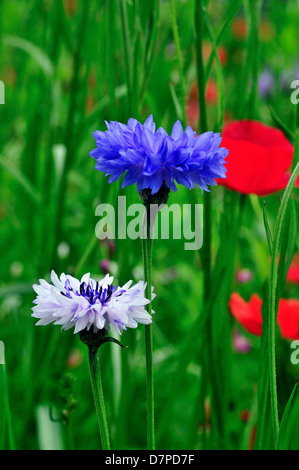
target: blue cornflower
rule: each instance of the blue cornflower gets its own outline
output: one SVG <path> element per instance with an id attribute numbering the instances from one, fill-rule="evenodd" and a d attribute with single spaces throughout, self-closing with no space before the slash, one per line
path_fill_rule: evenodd
<path id="1" fill-rule="evenodd" d="M 127 125 L 113 121 L 107 124 L 107 130 L 103 132 L 97 131 L 93 134 L 96 141 L 96 148 L 89 153 L 97 162 L 95 168 L 110 176 L 109 183 L 116 181 L 125 173 L 122 188 L 137 183 L 137 191 L 149 190 L 153 196 L 163 187 L 167 190 L 177 191 L 176 183 L 183 185 L 189 189 L 194 188 L 198 185 L 202 190 L 209 191 L 208 186 L 217 185 L 215 178 L 225 178 L 226 170 L 224 166 L 228 150 L 220 146 L 221 138 L 219 133 L 207 132 L 197 136 L 190 126 L 183 130 L 181 123 L 177 121 L 174 125 L 170 135 L 161 127 L 157 129 L 151 114 L 143 124 L 134 119 L 129 119 Z"/>

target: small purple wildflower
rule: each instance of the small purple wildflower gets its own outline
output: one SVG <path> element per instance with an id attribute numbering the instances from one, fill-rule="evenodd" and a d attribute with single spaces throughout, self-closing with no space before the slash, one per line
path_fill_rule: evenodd
<path id="1" fill-rule="evenodd" d="M 253 278 L 253 273 L 251 270 L 247 269 L 239 269 L 236 274 L 236 278 L 237 282 L 242 284 L 245 283 L 250 282 Z"/>
<path id="2" fill-rule="evenodd" d="M 259 96 L 262 98 L 268 98 L 270 97 L 273 90 L 275 84 L 273 74 L 270 70 L 267 70 L 260 74 L 260 75 L 258 79 L 258 88 Z"/>
<path id="3" fill-rule="evenodd" d="M 238 331 L 240 330 L 236 330 L 233 334 L 233 349 L 237 352 L 245 354 L 249 353 L 251 350 L 251 344 L 249 340 Z"/>

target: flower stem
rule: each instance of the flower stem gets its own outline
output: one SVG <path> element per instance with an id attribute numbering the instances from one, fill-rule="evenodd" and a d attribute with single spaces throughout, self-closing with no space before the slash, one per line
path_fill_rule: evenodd
<path id="1" fill-rule="evenodd" d="M 155 450 L 155 438 L 154 405 L 154 382 L 153 359 L 153 336 L 152 325 L 145 325 L 145 336 L 146 358 L 146 385 L 147 407 L 147 446 L 148 450 Z M 151 299 L 152 281 L 152 248 L 151 227 L 150 204 L 146 204 L 146 233 L 143 239 L 143 252 L 144 274 L 144 280 L 146 283 L 146 298 Z M 151 316 L 151 302 L 147 306 L 147 311 Z"/>
<path id="2" fill-rule="evenodd" d="M 194 27 L 195 33 L 195 39 L 196 61 L 197 74 L 198 94 L 198 98 L 200 113 L 200 118 L 199 125 L 201 134 L 202 133 L 206 132 L 208 128 L 207 116 L 207 112 L 205 98 L 205 71 L 204 67 L 202 46 L 203 38 L 204 21 L 203 18 L 203 4 L 202 0 L 196 0 L 195 7 Z"/>
<path id="3" fill-rule="evenodd" d="M 51 264 L 55 266 L 58 262 L 56 250 L 57 245 L 61 241 L 63 232 L 63 226 L 67 181 L 69 172 L 72 166 L 75 157 L 74 138 L 74 125 L 76 113 L 78 97 L 79 95 L 78 91 L 80 86 L 80 70 L 83 59 L 82 53 L 83 49 L 83 45 L 86 35 L 86 26 L 88 22 L 89 6 L 89 2 L 82 2 L 82 13 L 77 34 L 77 42 L 74 48 L 73 55 L 73 64 L 72 79 L 70 85 L 70 97 L 65 134 L 65 140 L 64 142 L 66 150 L 65 160 L 57 190 L 56 211 L 53 231 L 52 250 L 52 259 Z"/>
<path id="4" fill-rule="evenodd" d="M 98 421 L 100 432 L 103 450 L 110 450 L 110 443 L 108 426 L 105 408 L 101 377 L 100 364 L 98 355 L 98 351 L 91 347 L 88 347 L 89 357 L 89 367 L 90 373 L 91 383 L 94 399 Z"/>
<path id="5" fill-rule="evenodd" d="M 202 0 L 197 0 L 195 4 L 195 15 L 194 19 L 195 41 L 197 74 L 198 94 L 198 101 L 200 112 L 199 129 L 201 133 L 207 132 L 208 128 L 207 112 L 205 98 L 205 71 L 204 67 L 202 46 L 204 25 L 203 14 L 203 5 Z M 211 220 L 212 202 L 210 193 L 205 192 L 204 197 L 204 204 L 205 208 L 204 213 L 204 239 L 205 247 L 202 254 L 204 275 L 204 285 L 205 299 L 209 295 L 210 289 L 211 263 Z"/>
<path id="6" fill-rule="evenodd" d="M 2 433 L 0 437 L 0 441 L 1 449 L 2 451 L 2 440 L 4 444 L 4 438 L 5 431 L 5 427 L 7 430 L 9 450 L 16 450 L 13 431 L 12 419 L 9 401 L 9 396 L 7 378 L 6 365 L 1 363 L 0 368 L 0 380 L 1 398 L 0 403 L 3 410 L 2 416 L 3 418 L 3 424 L 0 420 L 0 429 Z"/>
<path id="7" fill-rule="evenodd" d="M 279 428 L 278 401 L 277 390 L 276 361 L 276 347 L 275 343 L 276 325 L 277 306 L 279 302 L 279 298 L 277 298 L 277 292 L 278 270 L 277 262 L 279 251 L 279 242 L 284 219 L 286 212 L 289 199 L 299 173 L 299 162 L 298 162 L 291 176 L 287 187 L 284 191 L 277 218 L 273 242 L 270 273 L 269 292 L 269 364 L 270 387 L 271 407 L 272 423 L 274 440 L 275 446 L 277 443 Z M 293 157 L 297 159 L 297 154 Z"/>
<path id="8" fill-rule="evenodd" d="M 249 47 L 248 52 L 251 56 L 251 90 L 249 94 L 248 113 L 249 119 L 253 119 L 257 118 L 256 111 L 258 99 L 258 79 L 259 57 L 259 24 L 261 5 L 261 0 L 249 0 L 250 14 L 250 24 L 249 43 Z"/>
<path id="9" fill-rule="evenodd" d="M 175 46 L 176 50 L 178 70 L 179 76 L 180 85 L 181 99 L 181 103 L 183 127 L 185 127 L 187 122 L 186 111 L 186 107 L 185 86 L 184 71 L 182 53 L 179 35 L 177 21 L 176 17 L 175 0 L 170 0 L 171 19 L 174 39 Z"/>
<path id="10" fill-rule="evenodd" d="M 126 0 L 121 0 L 120 4 L 121 18 L 121 22 L 123 39 L 124 49 L 124 53 L 126 72 L 127 87 L 128 99 L 128 111 L 131 115 L 132 107 L 132 53 L 130 39 L 130 34 L 128 22 L 127 8 L 127 4 Z"/>

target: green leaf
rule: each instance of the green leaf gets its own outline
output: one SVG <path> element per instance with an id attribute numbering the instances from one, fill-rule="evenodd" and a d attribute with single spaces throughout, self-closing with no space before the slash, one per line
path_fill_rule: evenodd
<path id="1" fill-rule="evenodd" d="M 288 209 L 286 216 L 286 221 L 282 230 L 280 253 L 278 268 L 278 295 L 282 292 L 293 257 L 296 245 L 297 225 L 296 210 L 294 201 L 291 201 L 290 207 Z"/>
<path id="2" fill-rule="evenodd" d="M 3 392 L 5 388 L 5 378 L 4 376 L 5 372 L 4 368 L 4 364 L 0 364 L 0 391 L 1 389 L 0 398 L 0 450 L 4 449 L 6 433 L 6 423 L 5 404 L 5 396 Z"/>
<path id="3" fill-rule="evenodd" d="M 224 83 L 222 69 L 221 65 L 218 51 L 217 46 L 217 41 L 215 37 L 214 32 L 210 23 L 208 15 L 206 10 L 203 6 L 203 16 L 208 33 L 213 46 L 213 50 L 216 61 L 216 69 L 217 85 L 219 98 L 218 99 L 218 120 L 216 132 L 222 129 L 224 113 L 224 108 L 225 104 L 224 99 Z"/>
<path id="4" fill-rule="evenodd" d="M 276 297 L 277 295 L 278 273 L 277 258 L 278 258 L 280 238 L 289 200 L 297 178 L 299 173 L 299 162 L 298 162 L 291 176 L 288 184 L 283 194 L 282 200 L 279 208 L 274 235 L 270 272 L 269 291 L 269 340 L 270 362 L 269 366 L 270 376 L 271 405 L 274 439 L 274 443 L 277 443 L 279 428 L 278 407 L 277 388 L 276 373 L 275 340 L 276 318 L 277 306 L 279 301 Z"/>
<path id="5" fill-rule="evenodd" d="M 111 336 L 109 336 L 104 339 L 103 338 L 103 342 L 102 344 L 109 342 L 114 343 L 123 348 L 125 348 L 127 347 L 123 345 L 120 341 L 115 338 Z"/>
<path id="6" fill-rule="evenodd" d="M 216 47 L 218 47 L 220 43 L 222 37 L 228 27 L 231 23 L 241 7 L 244 0 L 238 0 L 240 1 L 235 4 L 233 1 L 233 6 L 231 10 L 228 14 L 227 18 L 224 23 L 220 31 L 216 37 L 215 42 Z M 206 83 L 207 83 L 212 67 L 213 61 L 215 54 L 216 50 L 214 46 L 213 49 L 210 55 L 206 68 L 206 72 L 205 77 Z"/>
<path id="7" fill-rule="evenodd" d="M 295 136 L 294 132 L 290 129 L 289 128 L 278 115 L 275 111 L 271 106 L 268 106 L 271 116 L 275 123 L 282 131 L 288 139 L 293 140 L 295 140 Z"/>
<path id="8" fill-rule="evenodd" d="M 267 218 L 265 200 L 264 202 L 263 213 L 264 223 L 267 239 L 270 255 L 272 254 L 273 243 L 273 239 L 272 234 L 269 223 Z"/>
<path id="9" fill-rule="evenodd" d="M 39 205 L 41 202 L 41 197 L 39 193 L 36 188 L 35 188 L 27 177 L 15 166 L 7 162 L 5 158 L 0 156 L 0 166 L 10 173 L 14 178 L 21 186 L 23 189 L 32 200 L 35 204 Z"/>
<path id="10" fill-rule="evenodd" d="M 298 382 L 296 382 L 288 401 L 283 414 L 279 431 L 276 447 L 277 450 L 282 450 L 282 439 L 286 433 L 288 419 L 290 411 L 295 395 L 297 388 Z"/>
<path id="11" fill-rule="evenodd" d="M 173 100 L 173 103 L 175 107 L 177 116 L 179 120 L 182 120 L 183 113 L 182 108 L 176 93 L 174 85 L 171 83 L 169 83 L 170 93 L 171 91 L 171 96 Z"/>
<path id="12" fill-rule="evenodd" d="M 31 42 L 25 39 L 15 36 L 5 35 L 3 38 L 3 43 L 8 46 L 18 48 L 28 53 L 34 60 L 48 77 L 53 77 L 54 73 L 54 68 L 52 63 L 48 56 L 37 46 Z"/>

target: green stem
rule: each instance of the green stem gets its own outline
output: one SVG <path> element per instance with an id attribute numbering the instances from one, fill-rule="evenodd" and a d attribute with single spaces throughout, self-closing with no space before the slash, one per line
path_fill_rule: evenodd
<path id="1" fill-rule="evenodd" d="M 196 60 L 197 72 L 198 94 L 198 98 L 200 113 L 200 120 L 199 125 L 201 133 L 206 132 L 208 128 L 207 117 L 207 112 L 205 98 L 205 74 L 202 48 L 204 23 L 203 10 L 203 4 L 202 0 L 196 0 L 195 7 L 195 38 Z"/>
<path id="2" fill-rule="evenodd" d="M 258 54 L 259 48 L 259 42 L 258 33 L 260 10 L 261 4 L 260 0 L 247 0 L 245 3 L 246 14 L 249 27 L 249 31 L 247 39 L 246 52 L 246 61 L 244 67 L 242 79 L 242 86 L 240 86 L 240 91 L 238 111 L 240 118 L 244 118 L 244 114 L 248 119 L 252 119 L 256 118 L 256 112 L 258 92 L 257 79 L 258 81 L 258 72 L 259 58 Z"/>
<path id="3" fill-rule="evenodd" d="M 298 126 L 295 132 L 294 152 L 293 164 L 292 165 L 292 169 L 293 171 L 298 162 L 299 156 L 299 105 L 298 103 L 297 108 L 296 123 Z M 298 124 L 297 122 L 298 120 Z"/>
<path id="4" fill-rule="evenodd" d="M 160 14 L 160 0 L 154 0 L 153 5 L 151 9 L 149 21 L 149 32 L 148 39 L 146 43 L 146 47 L 144 63 L 143 84 L 142 82 L 139 98 L 139 106 L 142 107 L 144 97 L 151 75 L 151 71 L 155 56 L 155 52 L 157 51 L 157 42 L 159 30 Z"/>
<path id="5" fill-rule="evenodd" d="M 155 431 L 154 408 L 154 381 L 153 358 L 153 336 L 152 325 L 150 324 L 145 326 L 145 336 L 146 358 L 146 385 L 147 407 L 147 446 L 148 450 L 155 450 Z M 149 203 L 146 207 L 146 235 L 143 239 L 143 251 L 144 273 L 144 280 L 146 283 L 146 298 L 151 299 L 152 281 L 152 247 L 151 228 L 150 205 Z M 147 310 L 150 315 L 152 311 L 151 306 L 151 302 L 147 306 Z"/>
<path id="6" fill-rule="evenodd" d="M 274 236 L 270 271 L 269 294 L 269 338 L 270 370 L 270 385 L 271 407 L 272 422 L 273 430 L 274 442 L 276 446 L 278 436 L 279 428 L 278 401 L 277 392 L 276 361 L 275 335 L 276 331 L 276 312 L 279 299 L 276 300 L 278 275 L 278 266 L 277 262 L 279 250 L 279 244 L 282 227 L 289 199 L 299 173 L 299 164 L 298 162 L 292 174 L 286 189 L 284 192 L 279 209 Z M 294 158 L 298 158 L 296 154 Z"/>
<path id="7" fill-rule="evenodd" d="M 100 364 L 97 350 L 95 350 L 91 347 L 88 347 L 89 355 L 89 366 L 91 383 L 94 399 L 98 421 L 100 432 L 103 450 L 110 450 L 110 445 L 109 432 L 106 414 L 105 407 L 102 385 L 100 366 Z"/>
<path id="8" fill-rule="evenodd" d="M 126 72 L 127 87 L 128 99 L 128 113 L 131 114 L 132 106 L 132 55 L 130 39 L 130 33 L 128 23 L 127 9 L 127 5 L 126 0 L 121 0 L 120 4 L 121 20 L 123 39 L 124 49 L 124 53 Z"/>
<path id="9" fill-rule="evenodd" d="M 115 17 L 116 19 L 115 10 L 115 4 L 114 0 L 110 0 L 107 5 L 107 68 L 108 90 L 110 112 L 112 116 L 116 116 L 116 107 L 115 84 L 115 75 L 117 70 L 115 58 L 115 34 L 114 34 L 116 26 L 115 25 Z"/>
<path id="10" fill-rule="evenodd" d="M 236 4 L 232 4 L 226 20 L 225 21 L 222 27 L 215 40 L 215 44 L 216 48 L 214 46 L 213 48 L 206 66 L 205 81 L 206 85 L 209 79 L 214 59 L 216 54 L 217 49 L 224 34 L 230 25 L 240 9 L 241 6 L 244 0 L 238 0 Z"/>
<path id="11" fill-rule="evenodd" d="M 203 59 L 202 44 L 203 30 L 204 26 L 203 5 L 202 0 L 197 0 L 195 6 L 195 40 L 196 54 L 197 74 L 198 94 L 198 98 L 200 113 L 200 120 L 199 124 L 200 132 L 203 133 L 208 130 L 207 116 L 207 112 L 205 98 L 205 73 Z M 205 298 L 207 297 L 210 290 L 211 255 L 211 194 L 205 191 L 204 198 L 205 209 L 204 212 L 204 240 L 205 246 L 202 257 L 203 258 L 204 280 L 204 286 Z"/>
<path id="12" fill-rule="evenodd" d="M 65 161 L 61 177 L 57 191 L 57 206 L 54 225 L 54 242 L 52 246 L 52 266 L 58 263 L 57 257 L 56 248 L 62 237 L 63 229 L 63 216 L 65 204 L 68 174 L 73 163 L 75 153 L 73 139 L 74 141 L 74 126 L 80 82 L 80 70 L 82 62 L 82 56 L 83 44 L 86 33 L 86 28 L 89 11 L 89 2 L 83 2 L 82 13 L 77 38 L 77 43 L 73 52 L 73 72 L 71 84 L 70 97 L 65 134 L 65 146 L 66 150 Z"/>
<path id="13" fill-rule="evenodd" d="M 257 391 L 258 395 L 257 400 L 258 410 L 256 431 L 255 448 L 257 450 L 263 450 L 267 444 L 267 440 L 270 416 L 269 399 L 269 333 L 267 329 L 263 328 L 261 339 L 260 352 L 259 375 L 258 380 Z M 269 321 L 268 318 L 268 305 L 264 302 L 262 311 L 263 315 L 263 324 L 267 325 Z M 272 242 L 271 244 L 271 253 L 272 251 Z"/>
<path id="14" fill-rule="evenodd" d="M 182 53 L 179 35 L 177 22 L 176 17 L 175 2 L 174 0 L 170 0 L 171 19 L 174 39 L 176 51 L 178 68 L 179 78 L 180 82 L 181 100 L 183 127 L 185 127 L 187 122 L 186 111 L 186 105 L 185 101 L 186 99 L 185 86 L 184 71 Z"/>
<path id="15" fill-rule="evenodd" d="M 1 400 L 1 405 L 4 407 L 1 411 L 2 417 L 3 415 L 4 426 L 0 426 L 3 431 L 5 428 L 5 420 L 6 422 L 9 450 L 15 450 L 15 446 L 13 430 L 11 414 L 9 400 L 8 388 L 7 379 L 6 365 L 1 363 L 0 368 L 0 384 L 2 385 L 1 390 L 2 395 L 3 393 L 3 400 Z"/>
<path id="16" fill-rule="evenodd" d="M 250 13 L 251 17 L 250 40 L 250 51 L 252 55 L 252 86 L 249 98 L 249 108 L 248 115 L 249 119 L 253 119 L 257 118 L 256 113 L 257 104 L 258 98 L 258 80 L 259 58 L 259 24 L 261 4 L 261 0 L 250 0 Z"/>

